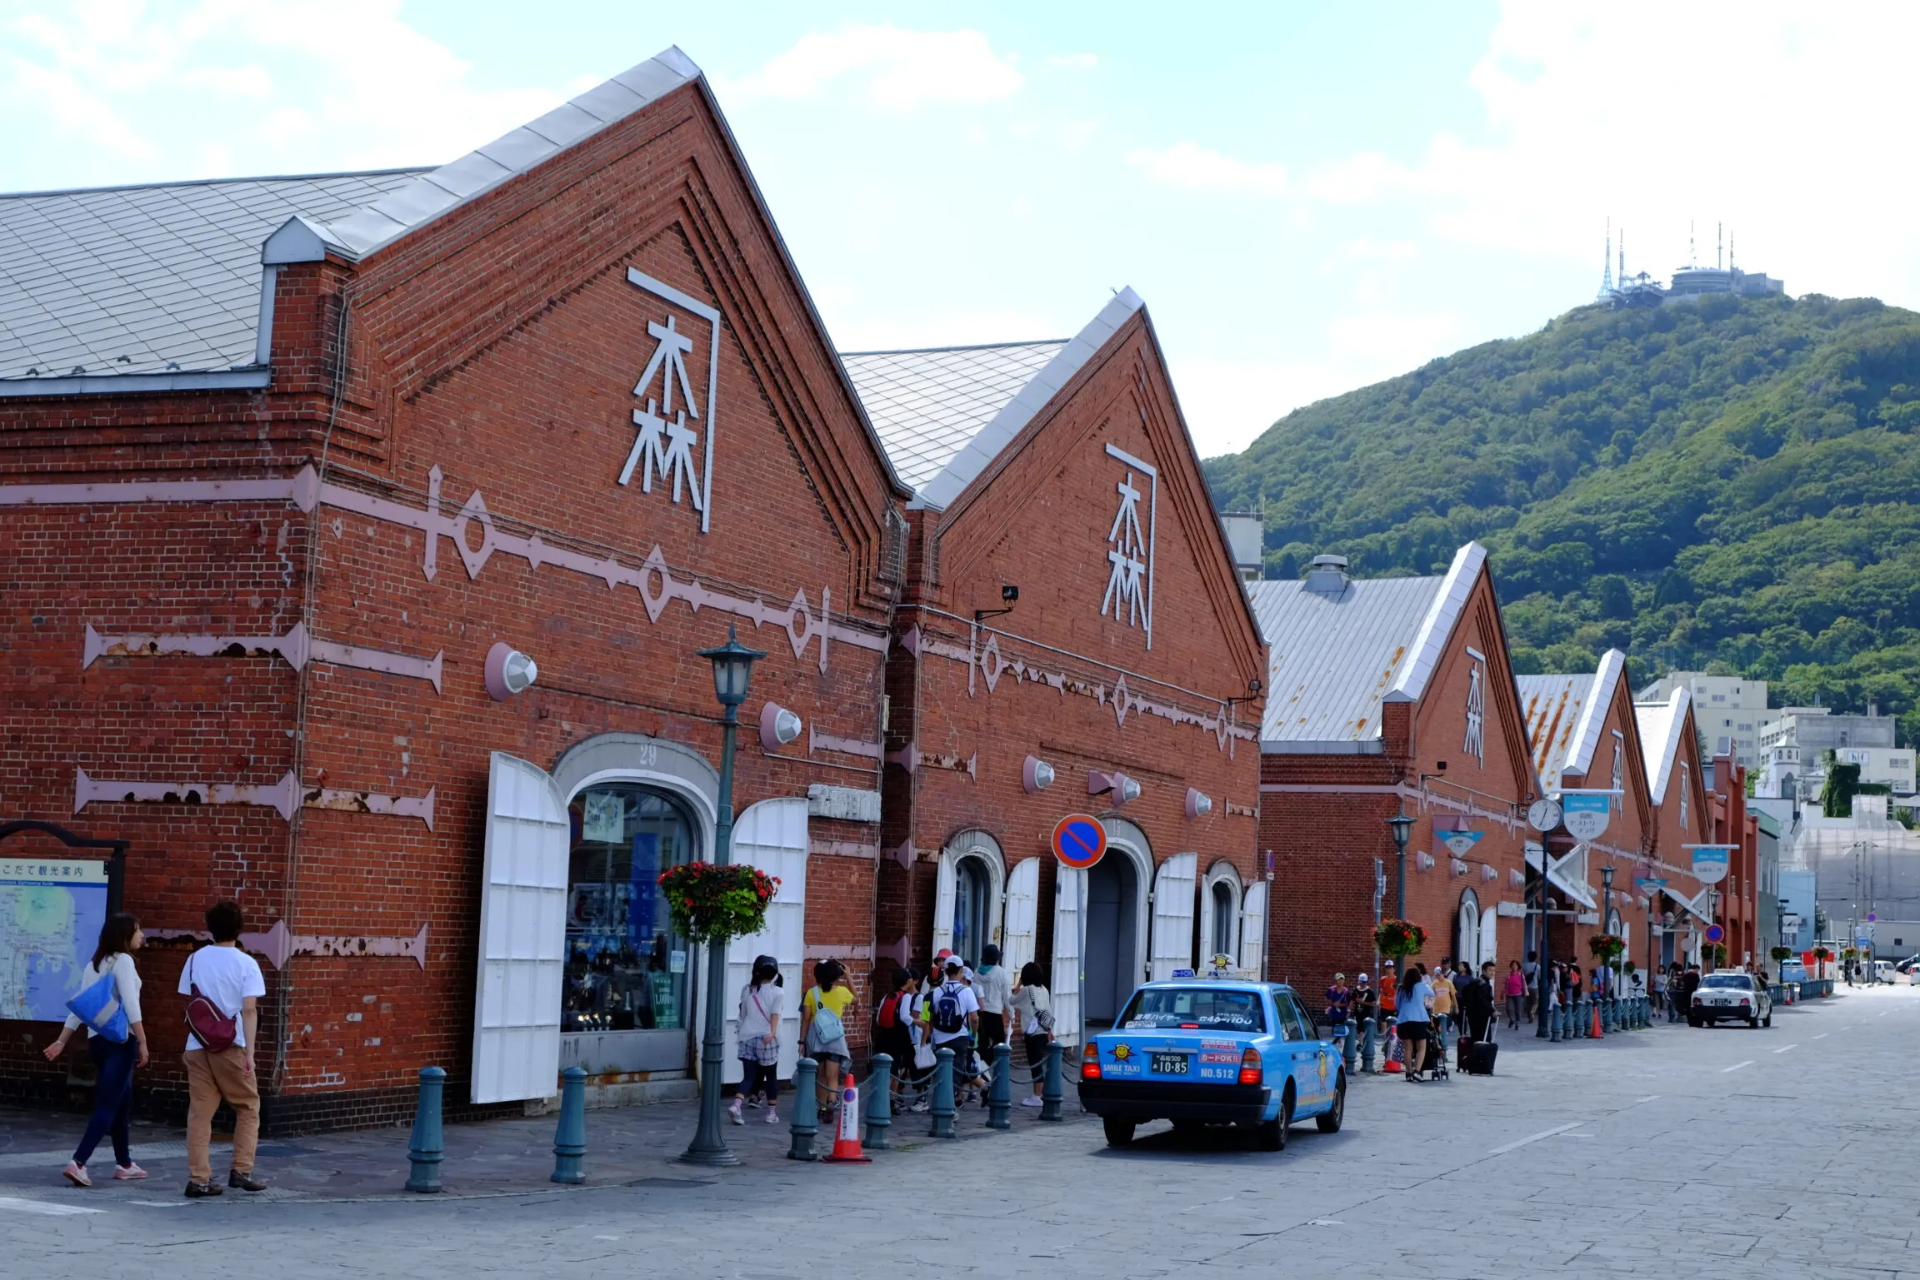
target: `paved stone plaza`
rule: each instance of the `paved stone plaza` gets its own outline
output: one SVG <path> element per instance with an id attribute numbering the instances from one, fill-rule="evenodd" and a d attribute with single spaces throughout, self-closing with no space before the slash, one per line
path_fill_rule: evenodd
<path id="1" fill-rule="evenodd" d="M 667 1161 L 692 1129 L 690 1112 L 669 1107 L 590 1115 L 592 1186 L 559 1192 L 543 1186 L 551 1120 L 450 1129 L 446 1197 L 404 1197 L 404 1130 L 267 1144 L 261 1166 L 275 1192 L 196 1203 L 179 1198 L 184 1162 L 165 1141 L 145 1143 L 150 1182 L 68 1191 L 29 1145 L 79 1121 L 11 1116 L 0 1160 L 0 1250 L 8 1277 L 96 1276 L 112 1270 L 203 1276 L 639 1274 L 668 1277 L 1066 1276 L 1131 1277 L 1207 1274 L 1460 1277 L 1574 1275 L 1868 1278 L 1920 1277 L 1920 1195 L 1912 1158 L 1920 1110 L 1903 1089 L 1920 1025 L 1920 991 L 1905 986 L 1843 993 L 1823 1003 L 1778 1009 L 1771 1030 L 1674 1026 L 1551 1048 L 1509 1035 L 1496 1077 L 1412 1087 L 1391 1076 L 1358 1082 L 1339 1136 L 1298 1127 L 1285 1153 L 1259 1154 L 1225 1142 L 1179 1143 L 1159 1125 L 1127 1153 L 1109 1151 L 1089 1118 L 1049 1127 L 1017 1108 L 1013 1134 L 990 1134 L 969 1111 L 960 1142 L 924 1140 L 924 1116 L 901 1118 L 897 1149 L 860 1168 L 801 1165 L 781 1159 L 786 1130 L 728 1127 L 747 1159 L 742 1169 L 715 1178 Z"/>

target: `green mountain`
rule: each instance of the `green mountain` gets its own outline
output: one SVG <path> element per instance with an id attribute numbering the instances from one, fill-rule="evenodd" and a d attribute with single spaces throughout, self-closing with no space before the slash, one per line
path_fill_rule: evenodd
<path id="1" fill-rule="evenodd" d="M 1519 671 L 1584 670 L 1610 645 L 1629 651 L 1635 684 L 1673 667 L 1737 673 L 1773 682 L 1776 704 L 1824 704 L 1859 711 L 1870 698 L 1902 716 L 1902 741 L 1920 739 L 1920 313 L 1865 299 L 1717 296 L 1646 310 L 1575 309 L 1528 337 L 1477 345 L 1399 377 L 1288 413 L 1243 453 L 1210 459 L 1204 466 L 1221 509 L 1265 512 L 1267 577 L 1295 577 L 1314 553 L 1346 553 L 1358 574 L 1436 573 L 1467 538 L 1488 544 Z"/>

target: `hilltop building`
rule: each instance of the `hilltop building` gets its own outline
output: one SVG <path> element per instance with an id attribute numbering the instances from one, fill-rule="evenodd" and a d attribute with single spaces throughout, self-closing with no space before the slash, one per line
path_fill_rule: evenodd
<path id="1" fill-rule="evenodd" d="M 1732 294 L 1745 297 L 1785 296 L 1784 281 L 1762 273 L 1741 271 L 1734 265 L 1731 243 L 1727 244 L 1724 267 L 1718 242 L 1714 267 L 1702 267 L 1692 261 L 1674 270 L 1669 284 L 1663 286 L 1656 278 L 1644 271 L 1630 277 L 1626 271 L 1624 255 L 1624 229 L 1620 237 L 1617 286 L 1615 282 L 1615 259 L 1609 227 L 1607 251 L 1603 257 L 1603 279 L 1596 301 L 1617 309 L 1650 307 L 1717 294 Z"/>
<path id="2" fill-rule="evenodd" d="M 1826 753 L 1831 750 L 1838 763 L 1860 765 L 1860 783 L 1884 785 L 1896 796 L 1912 796 L 1916 789 L 1915 749 L 1897 746 L 1895 717 L 1879 715 L 1872 703 L 1865 715 L 1835 714 L 1827 707 L 1792 707 L 1778 709 L 1759 726 L 1759 741 L 1765 764 L 1758 788 L 1762 795 L 1808 802 L 1819 798 L 1827 773 Z"/>

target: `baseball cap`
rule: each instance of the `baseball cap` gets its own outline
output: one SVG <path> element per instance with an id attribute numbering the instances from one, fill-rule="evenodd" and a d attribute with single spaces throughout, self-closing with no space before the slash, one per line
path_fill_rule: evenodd
<path id="1" fill-rule="evenodd" d="M 1363 972 L 1358 974 L 1357 979 L 1359 981 L 1364 982 L 1368 981 L 1368 975 Z"/>
<path id="2" fill-rule="evenodd" d="M 1334 976 L 1334 981 L 1345 981 L 1346 975 L 1342 972 L 1337 972 Z"/>
<path id="3" fill-rule="evenodd" d="M 947 971 L 964 970 L 965 966 L 961 958 L 951 953 L 945 953 L 943 959 L 943 966 Z"/>

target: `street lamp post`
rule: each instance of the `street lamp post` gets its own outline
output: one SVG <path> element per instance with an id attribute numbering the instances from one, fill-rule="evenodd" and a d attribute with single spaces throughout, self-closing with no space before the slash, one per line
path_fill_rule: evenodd
<path id="1" fill-rule="evenodd" d="M 721 1103 L 724 1045 L 724 992 L 728 938 L 718 937 L 708 940 L 708 970 L 705 995 L 705 1019 L 701 1059 L 701 1103 L 696 1135 L 682 1158 L 687 1163 L 710 1166 L 732 1166 L 739 1162 L 722 1137 Z M 734 627 L 730 624 L 727 644 L 698 653 L 712 663 L 717 698 L 724 708 L 721 766 L 715 828 L 714 864 L 724 866 L 730 863 L 733 816 L 733 773 L 739 705 L 747 698 L 753 663 L 767 655 L 739 644 Z"/>
<path id="2" fill-rule="evenodd" d="M 1396 913 L 1399 919 L 1406 920 L 1406 849 L 1414 819 L 1402 811 L 1386 821 L 1391 830 L 1397 849 L 1397 868 Z"/>
<path id="3" fill-rule="evenodd" d="M 1602 930 L 1611 933 L 1613 909 L 1612 904 L 1612 888 L 1615 870 L 1611 864 L 1602 868 L 1603 893 L 1602 912 Z M 1607 987 L 1613 987 L 1614 981 L 1611 960 L 1602 963 L 1602 971 L 1606 974 L 1605 983 Z M 1603 999 L 1612 999 L 1612 993 L 1609 991 L 1600 993 Z M 1602 1005 L 1603 1010 L 1612 1006 Z"/>

